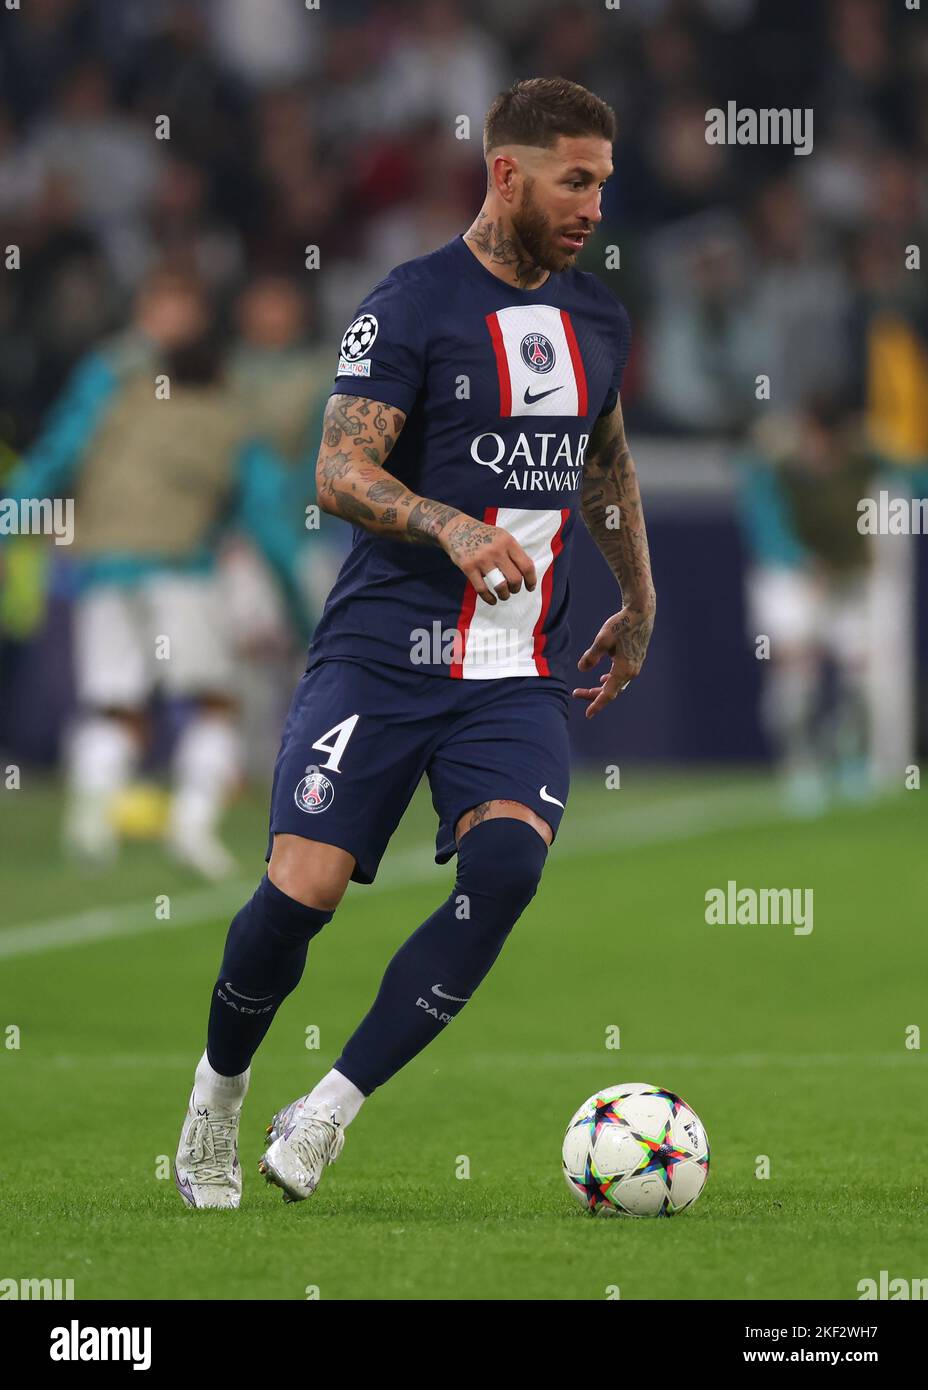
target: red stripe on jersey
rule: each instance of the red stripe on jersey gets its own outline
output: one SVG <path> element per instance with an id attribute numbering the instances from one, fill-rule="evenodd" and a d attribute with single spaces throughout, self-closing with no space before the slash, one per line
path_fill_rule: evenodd
<path id="1" fill-rule="evenodd" d="M 542 583 L 542 600 L 541 611 L 533 632 L 533 656 L 539 676 L 549 676 L 550 672 L 547 661 L 543 654 L 547 636 L 543 629 L 550 609 L 553 588 L 555 563 L 563 548 L 563 532 L 570 513 L 569 509 L 562 509 L 560 525 L 551 542 L 551 562 L 545 572 Z"/>
<path id="2" fill-rule="evenodd" d="M 478 594 L 472 584 L 467 580 L 461 609 L 456 625 L 459 638 L 455 646 L 460 655 L 460 661 L 452 662 L 450 670 L 451 679 L 463 679 L 463 667 L 469 631 L 475 610 Z M 495 507 L 485 508 L 483 522 L 495 527 L 499 509 Z"/>
<path id="3" fill-rule="evenodd" d="M 560 315 L 570 355 L 576 383 L 578 402 L 577 414 L 581 417 L 587 415 L 588 405 L 588 394 L 586 378 L 581 354 L 569 313 L 561 309 Z"/>
<path id="4" fill-rule="evenodd" d="M 496 312 L 486 315 L 486 321 L 490 334 L 496 360 L 499 384 L 500 400 L 500 417 L 511 417 L 512 395 L 510 373 L 503 339 Z"/>

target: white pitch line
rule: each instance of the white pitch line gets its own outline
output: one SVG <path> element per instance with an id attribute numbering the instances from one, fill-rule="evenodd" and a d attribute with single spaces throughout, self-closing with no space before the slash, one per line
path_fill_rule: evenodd
<path id="1" fill-rule="evenodd" d="M 160 920 L 155 917 L 155 895 L 145 900 L 107 908 L 91 909 L 78 913 L 16 926 L 0 931 L 0 959 L 25 955 L 117 937 L 128 937 L 152 931 L 164 931 L 194 925 L 222 912 L 237 910 L 257 885 L 258 875 L 252 880 L 239 879 L 180 895 L 171 894 L 171 919 Z"/>
<path id="2" fill-rule="evenodd" d="M 654 802 L 632 815 L 626 812 L 617 820 L 603 815 L 567 818 L 558 836 L 556 854 L 563 858 L 608 852 L 614 854 L 651 844 L 680 841 L 725 829 L 742 828 L 779 819 L 771 789 L 753 787 L 681 796 L 663 803 Z M 27 923 L 0 930 L 0 959 L 8 959 L 105 940 L 188 927 L 237 910 L 257 886 L 260 874 L 181 894 L 170 894 L 170 919 L 156 919 L 154 898 Z M 432 880 L 451 869 L 437 870 L 431 846 L 422 845 L 394 854 L 385 861 L 377 879 L 377 886 L 390 889 Z"/>

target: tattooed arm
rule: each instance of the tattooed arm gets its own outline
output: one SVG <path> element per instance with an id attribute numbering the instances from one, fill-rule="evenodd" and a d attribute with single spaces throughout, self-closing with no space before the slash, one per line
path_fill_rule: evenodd
<path id="1" fill-rule="evenodd" d="M 598 688 L 573 690 L 574 696 L 589 701 L 585 716 L 591 718 L 616 697 L 641 670 L 653 626 L 656 599 L 651 574 L 647 538 L 635 467 L 627 444 L 620 399 L 611 414 L 597 420 L 586 451 L 581 494 L 581 509 L 584 522 L 620 585 L 623 604 L 621 611 L 608 619 L 577 665 L 581 671 L 590 671 L 605 656 L 611 657 L 611 672 L 601 677 Z"/>
<path id="2" fill-rule="evenodd" d="M 379 536 L 397 541 L 441 547 L 466 576 L 482 599 L 491 605 L 519 591 L 524 583 L 532 591 L 537 581 L 533 562 L 508 532 L 480 521 L 454 507 L 415 494 L 383 466 L 404 425 L 406 415 L 395 407 L 363 397 L 334 395 L 329 398 L 323 422 L 322 441 L 316 467 L 317 496 L 320 507 Z M 502 571 L 507 582 L 491 590 L 484 582 L 484 576 L 496 567 Z"/>

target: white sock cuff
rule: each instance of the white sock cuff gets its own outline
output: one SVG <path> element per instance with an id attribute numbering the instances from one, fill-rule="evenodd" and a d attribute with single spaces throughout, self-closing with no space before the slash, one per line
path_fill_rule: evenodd
<path id="1" fill-rule="evenodd" d="M 362 1091 L 337 1070 L 331 1069 L 307 1096 L 307 1105 L 337 1106 L 341 1109 L 342 1123 L 347 1125 L 356 1117 L 366 1097 Z"/>
<path id="2" fill-rule="evenodd" d="M 195 1081 L 195 1094 L 206 1103 L 228 1103 L 234 1100 L 242 1099 L 247 1091 L 250 1079 L 250 1067 L 243 1073 L 233 1076 L 225 1076 L 215 1071 L 209 1061 L 207 1052 L 205 1050 L 196 1068 Z"/>

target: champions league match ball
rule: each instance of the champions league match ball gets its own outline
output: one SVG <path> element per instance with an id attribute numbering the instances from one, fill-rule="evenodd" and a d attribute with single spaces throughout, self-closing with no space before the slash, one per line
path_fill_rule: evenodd
<path id="1" fill-rule="evenodd" d="M 677 1214 L 695 1202 L 704 1187 L 709 1171 L 709 1146 L 704 1127 L 695 1112 L 673 1092 L 645 1083 L 625 1083 L 596 1092 L 576 1111 L 567 1128 L 562 1149 L 563 1172 L 567 1185 L 586 1211 L 599 1216 L 665 1217 Z"/>

